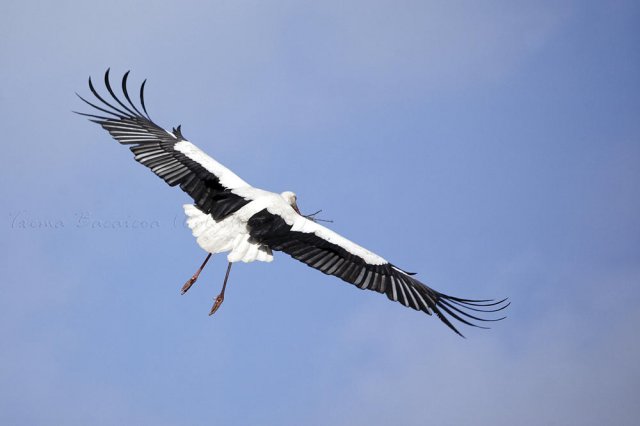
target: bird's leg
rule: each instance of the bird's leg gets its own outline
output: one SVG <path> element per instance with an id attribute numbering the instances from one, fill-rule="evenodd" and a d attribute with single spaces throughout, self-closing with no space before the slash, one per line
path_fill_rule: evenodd
<path id="1" fill-rule="evenodd" d="M 226 287 L 227 282 L 231 268 L 233 262 L 229 262 L 228 265 L 225 276 L 222 289 L 220 294 L 217 296 L 209 314 L 210 316 L 212 315 L 217 311 L 224 300 L 224 295 Z"/>
<path id="2" fill-rule="evenodd" d="M 194 275 L 185 283 L 181 289 L 181 294 L 185 294 L 196 281 L 198 278 L 201 272 L 207 263 L 209 259 L 212 255 L 210 252 L 200 267 Z"/>

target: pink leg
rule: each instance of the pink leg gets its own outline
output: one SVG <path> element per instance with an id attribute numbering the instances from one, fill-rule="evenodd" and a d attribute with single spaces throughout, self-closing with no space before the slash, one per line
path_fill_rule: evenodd
<path id="1" fill-rule="evenodd" d="M 228 278 L 232 264 L 233 263 L 229 262 L 228 265 L 226 272 L 222 289 L 220 294 L 217 296 L 209 314 L 210 316 L 212 315 L 217 311 L 224 300 L 224 295 Z"/>
<path id="2" fill-rule="evenodd" d="M 196 281 L 198 278 L 201 272 L 207 263 L 209 259 L 212 255 L 210 252 L 200 267 L 194 275 L 185 283 L 181 289 L 181 294 L 185 294 Z"/>

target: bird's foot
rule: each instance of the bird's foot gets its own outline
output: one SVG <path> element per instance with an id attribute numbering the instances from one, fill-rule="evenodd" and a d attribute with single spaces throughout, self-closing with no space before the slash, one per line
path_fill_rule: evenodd
<path id="1" fill-rule="evenodd" d="M 213 315 L 219 308 L 223 302 L 224 300 L 224 294 L 221 294 L 217 296 L 213 305 L 210 311 L 209 316 Z"/>
<path id="2" fill-rule="evenodd" d="M 198 277 L 197 273 L 196 275 L 192 276 L 182 287 L 181 290 L 181 294 L 184 295 L 191 287 L 196 281 Z"/>

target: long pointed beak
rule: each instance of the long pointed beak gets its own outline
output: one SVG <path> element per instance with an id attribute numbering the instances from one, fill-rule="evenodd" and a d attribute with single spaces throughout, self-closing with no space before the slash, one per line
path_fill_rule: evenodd
<path id="1" fill-rule="evenodd" d="M 294 203 L 292 206 L 293 208 L 296 212 L 297 213 L 301 215 L 301 213 L 297 205 L 297 203 Z"/>

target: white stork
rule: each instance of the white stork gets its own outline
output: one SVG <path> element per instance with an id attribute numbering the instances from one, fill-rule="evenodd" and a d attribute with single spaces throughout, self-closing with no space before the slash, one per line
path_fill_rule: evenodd
<path id="1" fill-rule="evenodd" d="M 120 144 L 129 145 L 135 160 L 147 167 L 171 186 L 178 186 L 194 199 L 195 204 L 184 204 L 188 225 L 201 248 L 208 253 L 200 268 L 182 287 L 182 295 L 193 285 L 212 254 L 227 252 L 228 264 L 221 292 L 216 298 L 210 313 L 214 314 L 223 301 L 230 270 L 234 262 L 273 261 L 273 250 L 281 251 L 317 270 L 337 277 L 359 288 L 384 293 L 389 299 L 430 315 L 434 312 L 451 330 L 462 336 L 445 314 L 467 325 L 484 328 L 472 321 L 497 321 L 504 318 L 483 318 L 478 315 L 500 311 L 510 305 L 506 298 L 498 301 L 464 299 L 443 294 L 421 283 L 410 273 L 397 267 L 378 255 L 352 242 L 318 223 L 311 215 L 303 216 L 298 208 L 296 195 L 288 190 L 279 194 L 253 187 L 191 143 L 181 134 L 181 125 L 168 131 L 155 124 L 147 112 L 144 100 L 145 79 L 140 88 L 140 106 L 131 101 L 127 88 L 128 71 L 122 78 L 122 94 L 126 102 L 116 95 L 111 86 L 107 69 L 104 78 L 105 86 L 112 100 L 107 100 L 97 92 L 89 77 L 89 88 L 99 103 L 92 103 L 78 95 L 81 100 L 105 115 L 92 114 L 77 112 L 105 128 Z"/>

